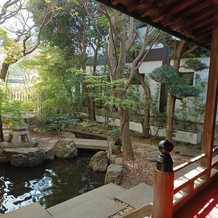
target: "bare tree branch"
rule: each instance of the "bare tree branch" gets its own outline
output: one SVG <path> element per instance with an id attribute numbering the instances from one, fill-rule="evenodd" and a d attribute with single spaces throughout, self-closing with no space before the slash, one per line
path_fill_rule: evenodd
<path id="1" fill-rule="evenodd" d="M 193 51 L 199 47 L 200 46 L 194 45 L 192 46 L 194 47 L 192 47 L 188 50 L 182 53 L 181 57 L 185 57 L 185 56 Z"/>
<path id="2" fill-rule="evenodd" d="M 149 38 L 149 34 L 151 36 L 154 32 L 156 29 L 148 25 L 146 29 L 146 33 L 145 34 L 143 44 L 142 43 L 140 51 L 138 55 L 135 59 L 134 59 L 132 64 L 131 69 L 130 75 L 125 85 L 125 87 L 126 91 L 129 87 L 133 77 L 135 73 L 141 65 L 144 59 L 148 54 L 152 48 L 155 43 L 156 43 L 159 38 L 160 34 L 161 36 L 162 31 L 159 31 L 159 32 L 149 44 L 150 36 Z M 147 49 L 146 51 L 146 47 L 148 47 Z"/>
<path id="3" fill-rule="evenodd" d="M 0 24 L 2 24 L 8 19 L 15 16 L 21 9 L 23 4 L 21 0 L 9 0 L 5 2 L 2 7 L 0 13 Z M 10 10 L 11 9 L 13 10 Z"/>
<path id="4" fill-rule="evenodd" d="M 10 14 L 12 19 L 14 23 L 10 22 L 10 26 L 9 24 L 8 27 L 4 27 L 4 28 L 9 31 L 7 32 L 13 35 L 12 37 L 13 39 L 17 44 L 22 46 L 21 51 L 23 55 L 23 57 L 31 53 L 36 50 L 40 43 L 40 38 L 42 30 L 42 29 L 52 21 L 52 19 L 59 15 L 64 13 L 64 10 L 59 9 L 56 9 L 55 1 L 54 1 L 49 5 L 45 5 L 48 7 L 43 7 L 41 11 L 39 12 L 37 21 L 35 24 L 33 21 L 29 22 L 32 17 L 32 15 L 28 9 L 24 7 L 25 6 L 20 3 L 24 3 L 26 1 L 19 0 L 15 1 L 9 0 L 11 1 L 7 1 L 7 6 L 5 2 L 5 4 L 7 7 L 14 2 L 14 4 L 18 2 L 22 5 L 22 8 L 20 5 L 19 10 L 20 11 L 16 11 L 15 15 Z M 19 58 L 11 60 L 10 64 L 5 60 L 2 64 L 2 66 L 0 78 L 4 81 L 7 74 L 7 71 L 10 65 L 17 62 Z M 0 14 L 3 18 L 4 14 L 4 13 Z M 7 68 L 3 66 L 7 65 Z"/>

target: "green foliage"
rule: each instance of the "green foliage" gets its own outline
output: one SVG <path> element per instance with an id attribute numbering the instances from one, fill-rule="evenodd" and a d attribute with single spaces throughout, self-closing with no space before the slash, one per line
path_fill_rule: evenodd
<path id="1" fill-rule="evenodd" d="M 133 85 L 129 87 L 127 93 L 127 98 L 129 101 L 128 103 L 130 111 L 134 114 L 138 114 L 140 109 L 143 109 L 148 102 L 146 102 L 146 100 L 145 96 L 142 96 L 139 88 L 141 86 L 137 85 Z"/>
<path id="2" fill-rule="evenodd" d="M 56 15 L 50 21 L 42 30 L 41 39 L 45 42 L 49 42 L 49 44 L 53 46 L 57 46 L 70 56 L 78 54 L 85 53 L 87 45 L 96 45 L 96 41 L 100 40 L 96 28 L 97 25 L 101 33 L 103 33 L 102 28 L 100 23 L 97 19 L 99 16 L 99 8 L 95 5 L 99 3 L 91 1 L 78 0 L 76 1 L 60 1 L 54 2 L 52 0 L 50 4 L 46 4 L 44 1 L 38 0 L 31 0 L 32 4 L 30 5 L 30 9 L 32 9 L 33 16 L 35 23 L 40 23 L 40 14 L 45 13 L 45 7 L 49 11 Z M 77 56 L 80 57 L 71 61 L 75 61 L 73 67 L 81 68 L 81 63 L 87 57 L 79 55 Z M 102 47 L 103 43 L 100 43 L 98 46 Z M 58 13 L 54 12 L 58 11 Z M 50 17 L 47 18 L 50 19 Z"/>
<path id="3" fill-rule="evenodd" d="M 107 32 L 108 32 L 109 23 L 107 17 L 106 19 L 105 15 L 103 15 L 99 16 L 98 18 L 96 18 L 101 26 L 104 27 Z"/>
<path id="4" fill-rule="evenodd" d="M 68 114 L 49 114 L 49 115 L 42 117 L 41 120 L 43 128 L 47 130 L 48 131 L 55 131 L 59 132 L 69 125 L 72 124 L 76 125 L 75 124 L 77 123 L 75 119 L 73 118 Z"/>
<path id="5" fill-rule="evenodd" d="M 83 127 L 89 127 L 95 125 L 93 126 L 97 126 L 100 124 L 95 121 L 89 120 L 84 120 L 84 121 L 80 123 Z"/>
<path id="6" fill-rule="evenodd" d="M 84 97 L 81 92 L 81 88 L 83 81 L 83 72 L 72 68 L 72 63 L 68 56 L 61 50 L 55 47 L 47 46 L 42 48 L 40 54 L 35 59 L 30 61 L 30 67 L 35 67 L 38 71 L 41 78 L 41 82 L 36 84 L 34 87 L 36 91 L 40 97 L 40 102 L 41 112 L 44 116 L 51 113 L 69 113 L 70 110 L 78 109 L 82 106 Z"/>
<path id="7" fill-rule="evenodd" d="M 24 124 L 24 118 L 21 116 L 26 112 L 25 110 L 23 102 L 18 100 L 13 100 L 9 101 L 4 101 L 2 104 L 2 110 L 1 112 L 3 116 L 7 118 L 9 122 L 9 126 L 16 126 L 20 124 Z"/>
<path id="8" fill-rule="evenodd" d="M 120 139 L 120 128 L 119 127 L 115 127 L 113 128 L 108 130 L 107 133 L 110 139 L 111 140 L 116 141 L 119 137 Z"/>
<path id="9" fill-rule="evenodd" d="M 105 107 L 109 107 L 114 105 L 118 105 L 120 103 L 116 102 L 116 97 L 113 97 L 113 88 L 117 90 L 120 86 L 120 82 L 122 81 L 116 81 L 112 84 L 110 83 L 108 75 L 104 74 L 97 75 L 93 75 L 89 74 L 91 75 L 86 76 L 85 81 L 87 85 L 87 87 L 91 89 L 90 95 L 91 94 L 95 101 L 101 101 L 104 108 Z"/>
<path id="10" fill-rule="evenodd" d="M 176 97 L 176 98 L 181 99 L 188 97 L 194 96 L 198 96 L 199 95 L 199 91 L 198 87 L 187 85 L 189 84 L 177 84 L 173 86 L 170 89 L 170 93 Z"/>
<path id="11" fill-rule="evenodd" d="M 179 76 L 178 75 L 174 70 L 172 66 L 168 65 L 163 65 L 161 66 L 156 68 L 149 74 L 150 78 L 154 80 L 159 83 L 163 84 L 167 84 L 168 86 L 172 85 L 177 81 L 179 80 Z"/>
<path id="12" fill-rule="evenodd" d="M 205 79 L 201 79 L 200 75 L 197 74 L 195 78 L 195 85 L 198 89 L 199 91 L 199 95 L 195 97 L 189 98 L 188 101 L 188 114 L 193 118 L 193 122 L 196 123 L 202 122 L 202 121 L 204 118 L 205 109 L 206 101 L 207 83 L 207 80 Z"/>
<path id="13" fill-rule="evenodd" d="M 187 69 L 193 69 L 195 71 L 200 71 L 208 68 L 208 66 L 204 63 L 201 62 L 201 61 L 194 59 L 190 59 L 186 61 L 183 67 Z"/>
<path id="14" fill-rule="evenodd" d="M 1 80 L 0 83 L 0 114 L 1 112 L 1 103 L 3 102 L 5 95 L 5 82 L 4 84 Z"/>
<path id="15" fill-rule="evenodd" d="M 15 62 L 20 59 L 23 55 L 21 51 L 21 48 L 19 44 L 18 44 L 13 40 L 9 38 L 6 31 L 2 28 L 0 28 L 0 52 L 3 52 L 5 55 L 6 56 L 4 62 L 8 64 L 14 63 Z"/>
<path id="16" fill-rule="evenodd" d="M 121 99 L 115 94 L 121 92 L 125 92 L 125 90 L 123 86 L 123 79 L 118 79 L 111 82 L 110 81 L 108 75 L 104 74 L 99 74 L 101 75 L 90 75 L 86 76 L 85 81 L 87 85 L 91 90 L 90 95 L 95 98 L 94 99 L 95 101 L 100 102 L 101 102 L 101 106 L 108 109 L 112 111 L 113 111 L 114 106 L 115 108 L 122 107 L 123 109 L 128 108 L 135 108 L 136 101 L 134 100 L 133 95 L 130 94 L 130 92 L 127 94 L 128 98 L 126 99 Z"/>
<path id="17" fill-rule="evenodd" d="M 163 65 L 163 66 L 156 68 L 152 71 L 149 75 L 152 79 L 161 84 L 167 84 L 169 93 L 176 97 L 176 98 L 181 99 L 193 96 L 198 96 L 199 94 L 199 88 L 195 86 L 193 86 L 186 84 L 186 80 L 185 77 L 179 77 L 178 73 L 175 72 L 172 66 L 167 65 Z"/>
<path id="18" fill-rule="evenodd" d="M 195 86 L 198 90 L 198 95 L 190 98 L 184 99 L 180 102 L 180 106 L 176 111 L 176 115 L 178 118 L 182 123 L 181 127 L 180 128 L 194 132 L 200 131 L 199 130 L 199 126 L 198 124 L 202 122 L 204 117 L 206 97 L 207 81 L 207 80 L 201 78 L 199 74 L 196 74 L 195 79 Z"/>

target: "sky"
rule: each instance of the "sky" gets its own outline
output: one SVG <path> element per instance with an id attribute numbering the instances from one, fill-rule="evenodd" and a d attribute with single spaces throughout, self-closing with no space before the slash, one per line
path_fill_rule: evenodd
<path id="1" fill-rule="evenodd" d="M 26 27 L 34 25 L 33 24 L 32 19 L 31 21 L 28 17 L 28 14 L 26 10 L 22 10 L 22 13 L 17 14 L 17 17 L 13 17 L 9 19 L 6 20 L 0 27 L 4 28 L 8 33 L 8 36 L 12 39 L 16 39 L 17 37 L 15 33 L 22 32 L 23 32 L 24 29 L 29 29 Z M 0 12 L 2 9 L 2 7 L 5 2 L 9 0 L 0 0 Z M 14 8 L 10 7 L 7 9 L 12 11 L 13 9 Z M 27 0 L 19 0 L 23 3 Z M 27 25 L 25 26 L 21 24 L 27 23 Z M 0 53 L 0 61 L 2 56 Z M 1 49 L 0 52 L 1 54 Z"/>

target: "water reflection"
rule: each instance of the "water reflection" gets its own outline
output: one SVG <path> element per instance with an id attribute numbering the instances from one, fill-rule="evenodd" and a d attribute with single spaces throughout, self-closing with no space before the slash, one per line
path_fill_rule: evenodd
<path id="1" fill-rule="evenodd" d="M 89 155 L 88 157 L 83 155 L 75 159 L 70 160 L 60 159 L 50 162 L 45 163 L 41 166 L 30 168 L 13 167 L 8 163 L 0 163 L 0 193 L 1 197 L 0 204 L 0 214 L 2 214 L 17 209 L 35 202 L 39 202 L 43 207 L 47 208 L 62 202 L 78 195 L 94 189 L 104 184 L 104 173 L 95 173 L 88 165 L 91 156 Z"/>

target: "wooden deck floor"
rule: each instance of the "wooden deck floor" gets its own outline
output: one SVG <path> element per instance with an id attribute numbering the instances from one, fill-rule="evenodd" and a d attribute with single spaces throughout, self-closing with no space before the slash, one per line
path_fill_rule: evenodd
<path id="1" fill-rule="evenodd" d="M 175 213 L 174 214 L 173 218 L 218 218 L 218 176 L 215 177 L 209 186 L 199 193 L 190 201 Z"/>

